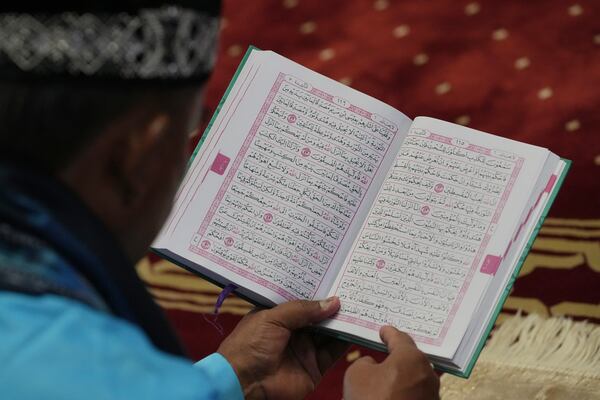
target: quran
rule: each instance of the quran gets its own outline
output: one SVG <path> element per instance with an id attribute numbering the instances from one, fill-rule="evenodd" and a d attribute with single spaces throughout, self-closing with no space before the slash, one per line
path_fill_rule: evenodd
<path id="1" fill-rule="evenodd" d="M 410 118 L 388 105 L 304 67 L 273 52 L 249 48 L 192 157 L 170 215 L 152 246 L 155 253 L 222 286 L 235 284 L 237 294 L 264 307 L 295 299 L 323 299 L 333 295 L 340 297 L 341 311 L 314 329 L 385 352 L 378 333 L 381 326 L 390 324 L 408 333 L 437 369 L 468 378 L 534 239 L 568 171 L 570 163 L 545 149 L 428 117 Z"/>

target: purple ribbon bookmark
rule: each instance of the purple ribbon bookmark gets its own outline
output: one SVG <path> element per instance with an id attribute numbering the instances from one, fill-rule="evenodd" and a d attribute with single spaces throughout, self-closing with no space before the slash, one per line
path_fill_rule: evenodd
<path id="1" fill-rule="evenodd" d="M 237 285 L 229 284 L 223 288 L 216 301 L 214 310 L 212 314 L 202 314 L 204 319 L 218 331 L 222 337 L 224 333 L 224 330 L 217 320 L 219 311 L 225 300 L 230 293 L 237 289 Z"/>
<path id="2" fill-rule="evenodd" d="M 231 293 L 238 288 L 238 287 L 232 284 L 227 284 L 222 290 L 217 299 L 214 310 L 213 314 L 216 315 L 219 313 L 219 310 L 223 304 L 227 296 Z"/>

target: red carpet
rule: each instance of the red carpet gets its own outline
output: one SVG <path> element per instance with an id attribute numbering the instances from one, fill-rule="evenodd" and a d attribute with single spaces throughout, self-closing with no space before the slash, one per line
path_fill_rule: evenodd
<path id="1" fill-rule="evenodd" d="M 443 119 L 548 148 L 573 162 L 572 170 L 526 263 L 502 315 L 514 313 L 517 309 L 549 315 L 567 314 L 579 319 L 600 320 L 600 110 L 600 2 L 551 0 L 521 1 L 409 1 L 287 0 L 235 1 L 225 1 L 222 35 L 218 63 L 206 93 L 206 120 L 211 116 L 248 45 L 272 50 L 384 101 L 413 117 L 424 115 Z M 217 325 L 201 313 L 209 312 L 218 292 L 214 287 L 165 262 L 154 260 L 140 264 L 139 270 L 172 321 L 195 359 L 215 351 L 222 336 L 219 327 L 227 333 L 250 307 L 240 299 L 228 298 Z M 343 372 L 349 361 L 361 354 L 373 353 L 355 347 L 327 376 L 312 399 L 340 399 Z"/>

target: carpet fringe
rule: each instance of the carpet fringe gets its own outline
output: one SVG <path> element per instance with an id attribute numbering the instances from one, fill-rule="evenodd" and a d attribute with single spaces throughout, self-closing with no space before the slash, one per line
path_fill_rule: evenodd
<path id="1" fill-rule="evenodd" d="M 572 371 L 590 377 L 600 378 L 600 326 L 586 322 L 577 322 L 565 317 L 544 318 L 536 314 L 530 314 L 522 317 L 520 312 L 512 318 L 509 318 L 495 330 L 484 351 L 486 360 L 503 364 L 521 367 L 533 367 L 548 370 L 558 370 L 562 372 Z"/>

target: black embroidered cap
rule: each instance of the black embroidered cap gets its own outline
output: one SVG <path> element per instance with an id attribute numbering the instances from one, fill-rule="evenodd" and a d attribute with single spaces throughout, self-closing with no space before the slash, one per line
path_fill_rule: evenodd
<path id="1" fill-rule="evenodd" d="M 220 2 L 212 0 L 180 1 L 166 3 L 157 1 L 104 1 L 99 4 L 88 5 L 83 2 L 61 1 L 42 2 L 27 0 L 0 5 L 0 79 L 49 79 L 54 77 L 69 78 L 136 80 L 205 80 L 214 64 L 219 25 Z"/>

